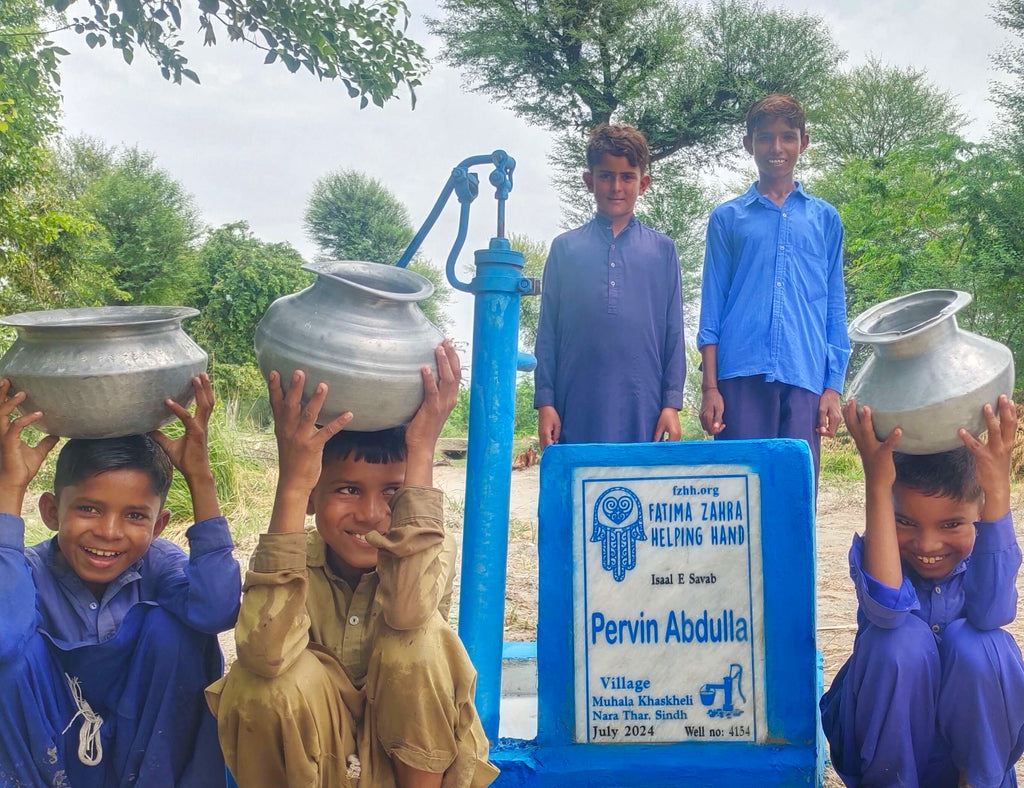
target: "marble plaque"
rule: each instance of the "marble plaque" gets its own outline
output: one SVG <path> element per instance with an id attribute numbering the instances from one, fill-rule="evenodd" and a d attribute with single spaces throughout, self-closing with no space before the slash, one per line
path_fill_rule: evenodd
<path id="1" fill-rule="evenodd" d="M 759 477 L 744 465 L 576 467 L 573 478 L 573 546 L 575 694 L 575 741 L 590 743 L 638 743 L 704 741 L 765 742 L 767 735 L 764 676 L 764 650 Z"/>

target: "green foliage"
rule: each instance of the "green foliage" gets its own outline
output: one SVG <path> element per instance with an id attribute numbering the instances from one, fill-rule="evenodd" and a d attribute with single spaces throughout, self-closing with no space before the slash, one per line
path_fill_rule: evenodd
<path id="1" fill-rule="evenodd" d="M 100 271 L 87 265 L 76 271 L 76 257 L 87 252 L 95 241 L 95 225 L 65 198 L 54 180 L 54 163 L 49 147 L 58 132 L 59 99 L 56 61 L 64 51 L 52 45 L 41 32 L 41 25 L 49 22 L 38 0 L 4 0 L 0 5 L 0 301 L 2 313 L 57 306 L 70 306 L 93 302 L 113 292 L 112 282 Z"/>
<path id="2" fill-rule="evenodd" d="M 468 435 L 469 413 L 469 389 L 468 385 L 463 384 L 459 391 L 456 405 L 446 422 L 441 433 L 443 437 L 463 437 Z"/>
<path id="3" fill-rule="evenodd" d="M 42 0 L 58 13 L 81 11 L 71 19 L 74 31 L 83 36 L 91 49 L 111 44 L 130 65 L 138 48 L 147 52 L 157 62 L 165 79 L 180 83 L 184 79 L 200 82 L 183 53 L 185 29 L 201 31 L 203 45 L 216 45 L 219 33 L 266 52 L 264 63 L 280 62 L 292 73 L 304 68 L 320 79 L 341 79 L 351 97 L 359 97 L 363 108 L 371 101 L 381 107 L 403 82 L 413 92 L 427 66 L 423 48 L 404 34 L 410 12 L 402 0 L 379 3 L 355 0 L 345 4 L 332 0 L 199 0 L 197 7 L 179 0 L 75 0 Z M 183 12 L 198 14 L 195 20 L 183 18 Z"/>
<path id="4" fill-rule="evenodd" d="M 897 150 L 916 147 L 924 140 L 957 133 L 966 124 L 966 116 L 959 110 L 952 95 L 928 82 L 925 70 L 888 66 L 871 57 L 867 63 L 835 78 L 833 86 L 812 115 L 814 154 L 818 160 L 830 166 L 856 159 L 879 163 Z"/>
<path id="5" fill-rule="evenodd" d="M 390 190 L 379 181 L 364 173 L 354 170 L 341 170 L 322 177 L 314 184 L 305 213 L 305 227 L 310 238 L 328 259 L 363 261 L 390 264 L 396 264 L 415 234 L 406 208 Z M 441 271 L 417 255 L 409 264 L 409 269 L 426 277 L 434 286 L 434 294 L 418 304 L 429 320 L 443 330 L 452 322 L 446 311 L 451 295 Z"/>
<path id="6" fill-rule="evenodd" d="M 253 236 L 245 222 L 236 222 L 209 232 L 197 255 L 199 273 L 189 303 L 200 310 L 201 315 L 188 324 L 188 330 L 210 354 L 216 372 L 220 365 L 255 365 L 253 341 L 257 324 L 272 302 L 282 296 L 298 291 L 312 282 L 315 276 L 301 269 L 304 261 L 298 251 L 286 243 L 266 243 Z M 251 379 L 242 384 L 247 397 L 250 393 Z"/>
<path id="7" fill-rule="evenodd" d="M 193 283 L 196 275 L 193 246 L 199 234 L 201 225 L 193 199 L 170 174 L 156 166 L 154 155 L 130 148 L 114 156 L 110 166 L 97 172 L 81 194 L 80 203 L 104 230 L 109 248 L 95 254 L 94 259 L 113 275 L 116 285 L 127 294 L 129 301 L 145 304 L 177 304 Z M 105 151 L 98 151 L 95 158 L 102 161 Z"/>
<path id="8" fill-rule="evenodd" d="M 524 254 L 524 265 L 523 276 L 541 279 L 548 252 L 547 243 L 531 240 L 528 236 L 512 234 L 509 239 L 512 249 Z M 519 335 L 521 344 L 525 350 L 531 352 L 535 346 L 541 300 L 539 296 L 527 296 L 520 299 L 520 328 Z"/>
<path id="9" fill-rule="evenodd" d="M 822 19 L 740 0 L 714 0 L 708 5 L 663 3 L 653 0 L 570 0 L 554 4 L 532 0 L 441 0 L 444 18 L 428 20 L 428 27 L 444 41 L 443 60 L 462 69 L 469 87 L 511 107 L 518 115 L 554 131 L 574 135 L 598 122 L 612 120 L 636 124 L 649 139 L 654 161 L 684 150 L 707 161 L 735 146 L 734 132 L 750 104 L 765 93 L 780 91 L 796 93 L 812 104 L 821 94 L 841 56 Z"/>
<path id="10" fill-rule="evenodd" d="M 235 364 L 215 362 L 210 365 L 211 380 L 218 401 L 224 403 L 224 408 L 230 421 L 251 423 L 258 429 L 264 429 L 271 426 L 273 422 L 266 382 L 255 363 Z"/>
<path id="11" fill-rule="evenodd" d="M 514 436 L 538 436 L 538 414 L 533 405 L 534 395 L 534 388 L 532 376 L 522 376 L 518 381 L 516 386 L 515 409 L 513 430 Z"/>

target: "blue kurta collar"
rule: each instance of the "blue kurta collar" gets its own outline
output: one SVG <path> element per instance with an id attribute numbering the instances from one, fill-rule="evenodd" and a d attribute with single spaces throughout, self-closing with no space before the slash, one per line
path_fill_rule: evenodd
<path id="1" fill-rule="evenodd" d="M 611 220 L 596 212 L 592 221 L 603 231 L 611 234 L 612 230 L 611 225 Z M 625 232 L 640 223 L 635 214 L 630 219 L 626 226 L 619 233 L 620 237 Z"/>
<path id="2" fill-rule="evenodd" d="M 60 550 L 56 535 L 47 542 L 42 555 L 43 561 L 57 581 L 76 597 L 82 599 L 94 599 L 92 592 L 87 589 L 82 581 L 73 571 Z M 131 583 L 141 580 L 141 570 L 144 559 L 140 559 L 110 582 L 107 586 L 100 604 L 105 606 L 122 588 Z"/>

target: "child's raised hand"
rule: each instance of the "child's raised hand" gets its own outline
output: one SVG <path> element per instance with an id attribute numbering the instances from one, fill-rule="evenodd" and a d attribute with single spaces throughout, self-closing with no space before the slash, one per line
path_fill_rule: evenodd
<path id="1" fill-rule="evenodd" d="M 195 415 L 170 398 L 164 400 L 167 406 L 183 424 L 185 431 L 180 437 L 173 439 L 158 430 L 149 434 L 165 451 L 174 465 L 186 479 L 198 476 L 211 475 L 208 451 L 208 426 L 215 402 L 210 379 L 206 372 L 201 375 L 193 377 L 191 382 L 195 393 Z"/>
<path id="2" fill-rule="evenodd" d="M 998 415 L 988 402 L 983 409 L 987 432 L 987 441 L 983 443 L 962 427 L 958 433 L 962 441 L 975 457 L 978 481 L 985 495 L 981 516 L 988 521 L 999 519 L 1009 511 L 1010 495 L 1009 477 L 1018 421 L 1015 404 L 1005 395 L 1000 395 L 997 402 Z"/>
<path id="3" fill-rule="evenodd" d="M 11 415 L 25 398 L 24 391 L 9 396 L 11 385 L 10 380 L 4 379 L 0 381 L 0 512 L 20 515 L 26 489 L 39 470 L 45 458 L 59 440 L 59 436 L 47 435 L 34 447 L 28 445 L 23 439 L 22 434 L 25 428 L 42 418 L 42 412 L 29 413 L 12 420 Z"/>
<path id="4" fill-rule="evenodd" d="M 890 487 L 895 481 L 895 465 L 893 459 L 893 452 L 902 434 L 902 430 L 897 426 L 883 441 L 879 441 L 874 430 L 870 408 L 865 406 L 859 410 L 855 399 L 849 399 L 843 407 L 843 416 L 848 430 L 853 438 L 859 452 L 864 470 L 866 485 L 878 484 Z"/>
<path id="5" fill-rule="evenodd" d="M 449 339 L 445 339 L 435 350 L 438 377 L 436 381 L 429 367 L 423 367 L 421 371 L 424 389 L 424 400 L 406 429 L 406 442 L 408 453 L 406 476 L 406 484 L 413 486 L 429 486 L 432 482 L 432 466 L 435 447 L 445 422 L 457 403 L 461 376 L 461 365 L 457 352 Z"/>
<path id="6" fill-rule="evenodd" d="M 318 384 L 312 397 L 303 407 L 302 401 L 305 373 L 301 370 L 295 370 L 287 394 L 282 389 L 280 374 L 275 370 L 269 374 L 268 387 L 278 449 L 279 467 L 278 495 L 285 491 L 291 491 L 307 497 L 318 481 L 322 465 L 323 445 L 352 419 L 352 412 L 345 412 L 321 427 L 317 425 L 317 418 L 328 393 L 328 386 L 322 382 Z"/>

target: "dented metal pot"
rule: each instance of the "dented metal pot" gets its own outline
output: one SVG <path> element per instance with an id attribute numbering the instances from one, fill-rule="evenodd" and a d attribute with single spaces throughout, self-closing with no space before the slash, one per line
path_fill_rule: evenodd
<path id="1" fill-rule="evenodd" d="M 346 428 L 361 431 L 377 431 L 409 422 L 424 398 L 420 369 L 427 365 L 436 371 L 434 350 L 444 337 L 427 319 L 416 304 L 432 294 L 433 286 L 427 279 L 404 268 L 376 263 L 327 261 L 302 266 L 318 275 L 316 282 L 307 289 L 274 301 L 260 322 L 255 333 L 255 347 L 259 366 L 265 377 L 277 369 L 286 388 L 296 368 L 306 373 L 303 397 L 309 399 L 319 381 L 326 382 L 330 388 L 319 418 L 321 424 L 346 411 L 352 411 L 353 419 Z"/>
<path id="2" fill-rule="evenodd" d="M 849 326 L 850 340 L 871 346 L 873 354 L 857 374 L 848 391 L 848 396 L 871 407 L 876 434 L 882 439 L 898 426 L 904 431 L 896 450 L 911 454 L 927 454 L 950 450 L 963 444 L 957 433 L 962 426 L 976 436 L 986 428 L 981 410 L 986 402 L 994 406 L 1000 394 L 1012 395 L 1014 380 L 1014 363 L 1011 351 L 1000 343 L 961 328 L 955 314 L 972 300 L 972 295 L 962 291 L 937 289 L 916 292 L 880 303 L 855 318 Z"/>
<path id="3" fill-rule="evenodd" d="M 1 318 L 0 323 L 16 328 L 17 339 L 0 361 L 0 378 L 10 378 L 14 391 L 24 391 L 27 396 L 20 409 L 24 412 L 43 411 L 43 419 L 36 425 L 46 432 L 72 438 L 102 438 L 149 432 L 175 419 L 163 400 L 170 398 L 187 407 L 194 395 L 191 378 L 207 370 L 207 354 L 183 332 L 182 320 L 200 314 L 195 308 L 168 306 L 117 306 L 25 312 Z"/>

